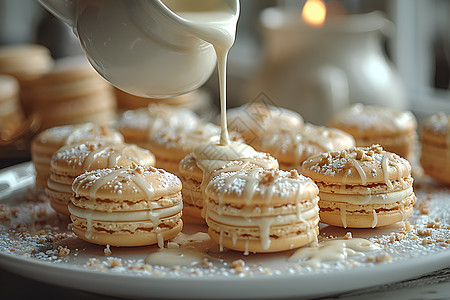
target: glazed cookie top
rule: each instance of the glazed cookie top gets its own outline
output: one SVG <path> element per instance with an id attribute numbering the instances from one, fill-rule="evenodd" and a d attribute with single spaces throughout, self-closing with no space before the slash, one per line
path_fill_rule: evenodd
<path id="1" fill-rule="evenodd" d="M 179 170 L 182 175 L 187 178 L 195 178 L 202 181 L 204 171 L 207 172 L 217 171 L 218 172 L 235 171 L 260 167 L 268 169 L 274 168 L 278 168 L 278 161 L 267 153 L 252 151 L 247 151 L 246 155 L 235 157 L 227 157 L 223 155 L 219 157 L 213 157 L 210 159 L 206 159 L 209 157 L 196 156 L 194 152 L 187 155 L 181 161 Z M 208 152 L 208 147 L 206 145 L 203 151 Z M 214 146 L 210 151 L 218 151 Z"/>
<path id="2" fill-rule="evenodd" d="M 227 110 L 228 128 L 237 132 L 241 133 L 246 140 L 255 138 L 260 135 L 272 131 L 276 132 L 283 129 L 290 130 L 299 130 L 303 128 L 304 122 L 302 116 L 294 111 L 262 103 L 252 103 Z"/>
<path id="3" fill-rule="evenodd" d="M 219 143 L 220 139 L 221 128 L 215 124 L 209 123 L 201 123 L 191 130 L 169 130 L 171 129 L 162 130 L 154 135 L 151 139 L 152 150 L 156 155 L 167 156 L 167 150 L 169 150 L 173 157 L 180 160 L 186 155 L 191 152 L 197 147 L 202 144 L 209 143 Z M 230 141 L 235 142 L 241 142 L 242 139 L 241 135 L 235 132 L 229 132 Z"/>
<path id="4" fill-rule="evenodd" d="M 348 149 L 355 146 L 355 141 L 352 136 L 338 129 L 306 124 L 302 131 L 288 130 L 280 132 L 269 132 L 261 136 L 259 140 L 255 142 L 254 146 L 257 150 L 270 153 L 276 157 L 281 163 L 297 164 L 301 164 L 304 160 L 313 155 L 329 151 L 341 150 Z"/>
<path id="5" fill-rule="evenodd" d="M 119 129 L 124 135 L 126 137 L 146 140 L 156 134 L 160 133 L 161 130 L 168 131 L 187 131 L 192 130 L 197 127 L 200 121 L 197 115 L 190 110 L 178 107 L 161 104 L 151 104 L 146 108 L 126 111 L 122 116 L 119 122 Z"/>
<path id="6" fill-rule="evenodd" d="M 417 123 L 416 119 L 412 113 L 408 111 L 402 111 L 389 107 L 364 105 L 362 104 L 355 104 L 340 112 L 331 119 L 328 125 L 346 131 L 356 138 L 369 138 L 371 134 L 377 133 L 377 135 L 390 136 L 397 135 L 400 133 L 413 131 L 417 128 Z"/>
<path id="7" fill-rule="evenodd" d="M 32 147 L 52 147 L 59 148 L 66 145 L 69 145 L 86 141 L 108 141 L 112 143 L 123 143 L 123 136 L 118 132 L 110 127 L 92 124 L 93 123 L 86 123 L 81 125 L 70 125 L 54 127 L 46 130 L 37 135 L 33 140 Z"/>
<path id="8" fill-rule="evenodd" d="M 113 144 L 103 141 L 94 141 L 76 144 L 63 147 L 53 154 L 51 163 L 52 171 L 59 174 L 78 175 L 86 171 L 107 168 L 111 168 L 117 166 L 127 166 L 133 163 L 149 166 L 154 165 L 155 161 L 154 155 L 150 151 L 141 148 L 135 145 L 123 144 Z"/>
<path id="9" fill-rule="evenodd" d="M 219 174 L 210 181 L 206 188 L 206 193 L 207 197 L 218 199 L 219 202 L 246 205 L 253 204 L 266 205 L 294 203 L 306 200 L 313 201 L 317 196 L 319 191 L 317 186 L 311 179 L 299 174 L 296 170 L 284 171 L 277 169 L 271 169 L 256 168 L 248 170 L 243 170 L 235 172 L 224 172 Z"/>
<path id="10" fill-rule="evenodd" d="M 393 153 L 384 151 L 382 147 L 378 145 L 373 145 L 369 147 L 355 147 L 348 150 L 334 151 L 321 154 L 312 157 L 306 160 L 302 166 L 302 174 L 309 177 L 318 182 L 364 185 L 374 183 L 385 183 L 389 186 L 392 185 L 391 181 L 396 180 L 401 180 L 409 176 L 411 172 L 411 167 L 408 161 Z"/>
<path id="11" fill-rule="evenodd" d="M 440 113 L 430 116 L 423 121 L 420 127 L 421 132 L 421 136 L 422 142 L 433 142 L 439 144 L 450 144 L 449 116 L 441 111 Z"/>
<path id="12" fill-rule="evenodd" d="M 151 167 L 141 166 L 133 163 L 131 166 L 102 169 L 86 172 L 75 178 L 72 185 L 72 189 L 75 193 L 75 197 L 85 197 L 91 199 L 108 199 L 114 201 L 130 201 L 151 200 L 156 200 L 162 197 L 175 194 L 181 191 L 181 182 L 178 177 L 162 169 Z"/>

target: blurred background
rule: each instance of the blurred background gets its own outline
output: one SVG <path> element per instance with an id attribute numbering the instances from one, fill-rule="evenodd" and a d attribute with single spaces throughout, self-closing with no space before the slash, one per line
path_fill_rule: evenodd
<path id="1" fill-rule="evenodd" d="M 330 117 L 341 109 L 353 103 L 385 105 L 413 111 L 419 122 L 427 116 L 442 111 L 450 114 L 450 0 L 309 0 L 309 9 L 306 0 L 242 0 L 241 5 L 241 15 L 238 25 L 236 41 L 229 55 L 228 70 L 228 107 L 238 106 L 248 102 L 261 100 L 298 111 L 306 121 L 320 125 L 326 124 Z M 71 29 L 42 8 L 35 0 L 0 0 L 0 47 L 27 44 L 38 44 L 47 48 L 53 60 L 58 61 L 65 57 L 81 55 L 82 51 Z M 29 127 L 34 124 L 30 118 L 36 112 L 41 112 L 40 127 L 36 125 L 35 131 L 65 123 L 52 117 L 57 112 L 47 111 L 68 98 L 52 100 L 52 106 L 47 107 L 49 100 L 34 95 L 47 95 L 36 88 L 33 93 L 23 90 L 35 84 L 27 78 L 18 80 L 21 86 L 21 102 L 24 116 L 21 122 Z M 214 73 L 199 93 L 181 99 L 168 99 L 167 103 L 189 107 L 208 118 L 212 118 L 218 111 L 218 77 Z M 149 103 L 114 90 L 114 105 L 104 105 L 102 119 L 106 109 L 121 111 L 145 105 Z M 99 120 L 94 113 L 78 120 Z M 0 48 L 0 73 L 5 73 L 2 69 L 9 61 L 1 62 L 2 53 Z M 11 130 L 3 134 L 3 142 L 8 140 Z M 91 100 L 94 94 L 89 98 L 83 97 L 83 104 Z M 78 105 L 73 101 L 70 107 L 75 109 Z"/>

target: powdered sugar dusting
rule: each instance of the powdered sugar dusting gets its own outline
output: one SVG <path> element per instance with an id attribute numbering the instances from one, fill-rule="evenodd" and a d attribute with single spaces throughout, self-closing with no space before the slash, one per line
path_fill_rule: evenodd
<path id="1" fill-rule="evenodd" d="M 314 185 L 313 181 L 311 179 L 297 173 L 295 170 L 291 172 L 274 169 L 267 169 L 258 168 L 251 170 L 243 170 L 235 172 L 227 172 L 221 173 L 210 181 L 206 189 L 207 193 L 214 194 L 219 193 L 235 195 L 239 197 L 243 195 L 247 185 L 256 178 L 256 184 L 254 188 L 254 193 L 264 196 L 266 193 L 271 192 L 273 196 L 277 196 L 283 198 L 293 197 L 299 189 L 302 190 L 301 186 Z"/>
<path id="2" fill-rule="evenodd" d="M 422 124 L 423 128 L 432 131 L 432 132 L 446 135 L 448 133 L 448 129 L 449 123 L 448 117 L 445 113 L 441 112 L 439 113 L 431 116 L 426 119 Z"/>
<path id="3" fill-rule="evenodd" d="M 389 107 L 365 105 L 358 103 L 342 111 L 335 116 L 330 123 L 339 128 L 342 126 L 349 127 L 357 127 L 360 132 L 373 128 L 394 128 L 397 130 L 409 130 L 409 128 L 416 126 L 416 121 L 414 115 L 408 111 L 402 111 Z"/>
<path id="4" fill-rule="evenodd" d="M 22 184 L 27 177 L 22 170 L 0 172 L 0 183 L 8 182 L 9 187 L 0 191 L 0 259 L 9 259 L 15 256 L 22 256 L 29 263 L 45 261 L 67 267 L 67 272 L 76 269 L 95 274 L 100 280 L 103 274 L 110 276 L 127 274 L 131 279 L 135 276 L 173 280 L 177 278 L 191 278 L 213 280 L 222 280 L 233 277 L 243 281 L 249 277 L 270 276 L 275 283 L 279 280 L 285 280 L 287 276 L 297 276 L 300 281 L 303 276 L 320 273 L 332 273 L 337 271 L 366 269 L 370 272 L 379 265 L 394 264 L 406 262 L 410 265 L 422 262 L 425 257 L 430 261 L 438 253 L 441 259 L 448 261 L 450 245 L 450 213 L 448 203 L 450 190 L 425 178 L 417 178 L 415 190 L 418 201 L 414 213 L 407 221 L 386 228 L 370 229 L 341 229 L 331 226 L 321 226 L 321 238 L 333 238 L 347 236 L 347 232 L 351 232 L 353 237 L 364 237 L 382 249 L 360 256 L 345 258 L 324 263 L 317 269 L 305 267 L 302 262 L 288 264 L 287 259 L 294 251 L 287 251 L 271 255 L 252 255 L 247 256 L 231 251 L 219 253 L 215 249 L 206 247 L 205 259 L 199 264 L 191 266 L 169 267 L 146 264 L 144 260 L 148 254 L 158 251 L 158 247 L 117 248 L 111 247 L 112 254 L 105 252 L 103 246 L 91 245 L 82 241 L 74 236 L 67 227 L 67 220 L 58 217 L 41 193 L 33 189 L 21 190 Z M 202 232 L 201 239 L 194 235 L 183 235 L 185 242 L 181 243 L 178 239 L 171 241 L 181 247 L 196 247 L 196 243 L 204 243 L 207 236 L 203 228 L 185 226 L 188 232 Z M 37 264 L 34 273 L 39 272 L 40 268 Z"/>

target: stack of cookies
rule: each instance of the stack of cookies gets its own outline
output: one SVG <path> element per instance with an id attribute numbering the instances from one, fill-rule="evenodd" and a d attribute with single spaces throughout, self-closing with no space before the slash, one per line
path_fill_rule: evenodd
<path id="1" fill-rule="evenodd" d="M 296 170 L 290 172 L 273 169 L 254 168 L 254 169 L 220 173 L 219 175 L 212 179 L 206 188 L 206 220 L 209 235 L 219 246 L 243 252 L 246 254 L 250 253 L 283 251 L 296 248 L 311 243 L 317 242 L 319 216 L 317 203 L 319 199 L 317 185 L 310 179 L 298 174 Z"/>
<path id="2" fill-rule="evenodd" d="M 355 140 L 351 135 L 338 129 L 306 124 L 302 129 L 297 131 L 293 130 L 288 130 L 270 131 L 254 140 L 252 144 L 257 151 L 267 152 L 278 159 L 281 169 L 286 170 L 296 169 L 300 170 L 303 162 L 309 157 L 323 152 L 343 150 L 348 149 L 355 146 Z"/>
<path id="3" fill-rule="evenodd" d="M 114 88 L 114 93 L 116 97 L 118 109 L 122 111 L 133 110 L 146 107 L 150 104 L 161 104 L 173 106 L 186 108 L 191 110 L 199 114 L 206 109 L 211 108 L 211 101 L 210 96 L 207 91 L 200 89 L 194 91 L 189 93 L 177 96 L 162 99 L 154 98 L 145 98 L 130 94 L 116 88 Z"/>
<path id="4" fill-rule="evenodd" d="M 47 182 L 45 192 L 49 199 L 52 207 L 58 212 L 62 214 L 69 215 L 68 206 L 72 192 L 72 183 L 75 178 L 85 172 L 105 168 L 112 168 L 118 166 L 127 166 L 133 163 L 145 166 L 150 166 L 154 165 L 154 157 L 150 152 L 135 145 L 131 145 L 119 143 L 112 143 L 109 141 L 92 141 L 90 142 L 84 142 L 63 147 L 53 154 L 51 161 L 50 176 Z"/>
<path id="5" fill-rule="evenodd" d="M 29 99 L 31 110 L 39 114 L 43 121 L 42 128 L 44 129 L 56 126 L 89 122 L 93 122 L 99 124 L 107 124 L 115 120 L 115 115 L 116 103 L 110 85 L 99 76 L 87 62 L 84 57 L 70 57 L 62 59 L 56 61 L 54 68 L 37 78 L 28 82 Z"/>
<path id="6" fill-rule="evenodd" d="M 17 80 L 13 77 L 8 75 L 0 75 L 0 140 L 8 140 L 17 131 L 24 119 L 24 115 L 20 106 L 19 97 L 19 84 Z"/>
<path id="7" fill-rule="evenodd" d="M 417 122 L 413 114 L 408 111 L 403 111 L 389 107 L 368 105 L 356 104 L 343 110 L 334 116 L 329 122 L 328 126 L 340 129 L 350 134 L 355 138 L 357 146 L 370 146 L 373 144 L 379 144 L 388 151 L 393 152 L 411 161 L 413 160 L 414 152 L 414 147 L 417 140 Z"/>
<path id="8" fill-rule="evenodd" d="M 182 194 L 184 203 L 183 218 L 185 220 L 189 219 L 189 222 L 200 223 L 204 224 L 204 216 L 202 216 L 204 205 L 204 191 L 209 181 L 220 173 L 241 170 L 247 170 L 260 167 L 266 169 L 278 168 L 278 161 L 268 154 L 255 151 L 253 148 L 245 144 L 233 143 L 234 147 L 217 145 L 210 143 L 198 146 L 194 151 L 181 160 L 179 167 L 179 176 L 183 184 Z M 224 151 L 221 148 L 229 149 Z"/>
<path id="9" fill-rule="evenodd" d="M 446 184 L 450 184 L 450 135 L 449 116 L 442 112 L 440 112 L 427 118 L 420 126 L 421 140 L 421 151 L 420 162 L 425 173 L 436 180 Z"/>
<path id="10" fill-rule="evenodd" d="M 123 142 L 123 138 L 121 134 L 111 128 L 104 126 L 95 125 L 91 123 L 85 123 L 87 124 L 59 126 L 51 128 L 43 131 L 33 138 L 31 145 L 31 156 L 36 172 L 36 185 L 39 187 L 45 187 L 50 174 L 51 160 L 53 154 L 63 146 L 75 144 L 80 142 L 91 141 L 107 141 L 111 143 L 119 143 Z"/>
<path id="11" fill-rule="evenodd" d="M 227 112 L 228 128 L 241 134 L 247 144 L 252 145 L 257 142 L 260 138 L 269 133 L 275 134 L 281 131 L 285 131 L 296 132 L 302 130 L 304 123 L 302 116 L 296 112 L 264 103 L 255 102 L 238 107 L 230 109 Z"/>
<path id="12" fill-rule="evenodd" d="M 20 97 L 22 106 L 24 111 L 27 115 L 31 114 L 32 99 L 30 97 L 32 94 L 29 81 L 37 78 L 51 69 L 53 65 L 53 60 L 48 49 L 44 46 L 32 44 L 26 44 L 24 45 L 17 45 L 0 47 L 0 73 L 8 74 L 19 80 L 20 86 Z"/>
<path id="13" fill-rule="evenodd" d="M 179 163 L 185 156 L 193 151 L 199 144 L 210 142 L 219 141 L 221 128 L 215 124 L 202 122 L 197 115 L 190 110 L 178 107 L 160 104 L 151 104 L 146 108 L 124 112 L 119 123 L 119 130 L 123 135 L 127 143 L 133 143 L 151 151 L 156 156 L 156 167 L 164 169 L 177 175 L 179 172 Z M 230 133 L 230 140 L 237 141 L 241 140 L 240 134 Z"/>
<path id="14" fill-rule="evenodd" d="M 72 186 L 73 194 L 68 208 L 73 225 L 72 229 L 79 238 L 96 244 L 118 246 L 137 246 L 157 244 L 162 248 L 165 241 L 174 237 L 181 231 L 183 224 L 181 217 L 182 210 L 181 181 L 175 176 L 161 169 L 133 164 L 125 167 L 108 168 L 85 172 L 75 179 Z"/>
<path id="15" fill-rule="evenodd" d="M 413 189 L 413 179 L 411 175 L 411 167 L 408 161 L 394 153 L 388 152 L 378 145 L 373 145 L 369 147 L 356 147 L 346 150 L 323 153 L 309 158 L 302 164 L 302 173 L 315 181 L 320 190 L 319 197 L 320 216 L 321 222 L 331 225 L 347 228 L 371 228 L 389 225 L 406 219 L 411 215 L 416 199 Z"/>

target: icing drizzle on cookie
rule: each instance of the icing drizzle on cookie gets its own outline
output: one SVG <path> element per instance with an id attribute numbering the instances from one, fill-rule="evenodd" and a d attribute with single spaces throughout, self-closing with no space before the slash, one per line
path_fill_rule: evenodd
<path id="1" fill-rule="evenodd" d="M 300 202 L 304 199 L 306 193 L 310 197 L 313 190 L 317 194 L 318 190 L 315 184 L 309 179 L 299 174 L 295 171 L 290 172 L 282 171 L 275 169 L 269 170 L 265 170 L 261 168 L 256 168 L 247 171 L 231 172 L 221 174 L 213 179 L 208 185 L 206 189 L 207 196 L 218 198 L 219 213 L 226 202 L 225 198 L 227 194 L 234 194 L 238 197 L 242 197 L 242 203 L 246 205 L 239 210 L 245 211 L 245 206 L 249 207 L 252 205 L 255 195 L 258 194 L 266 203 L 270 203 L 274 197 L 292 199 L 292 203 L 296 205 L 296 210 L 292 213 L 275 217 L 271 216 L 263 217 L 252 217 L 248 215 L 243 217 L 236 217 L 213 212 L 209 207 L 206 211 L 206 220 L 210 218 L 223 224 L 228 224 L 239 227 L 246 226 L 254 226 L 259 228 L 259 237 L 262 248 L 266 250 L 270 248 L 271 241 L 270 236 L 270 230 L 272 225 L 283 225 L 295 223 L 301 223 L 305 225 L 307 232 L 311 227 L 309 220 L 317 215 L 317 207 L 314 205 L 312 209 L 302 210 Z M 219 242 L 222 249 L 223 233 L 219 233 Z M 232 239 L 237 239 L 233 233 L 231 233 Z M 318 237 L 311 237 L 311 243 Z M 309 189 L 307 193 L 305 189 Z"/>

